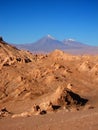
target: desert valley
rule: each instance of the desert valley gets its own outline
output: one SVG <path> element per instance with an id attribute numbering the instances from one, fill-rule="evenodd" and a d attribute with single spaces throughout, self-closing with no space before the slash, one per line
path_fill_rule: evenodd
<path id="1" fill-rule="evenodd" d="M 98 130 L 98 53 L 93 55 L 89 54 L 83 54 L 77 55 L 73 54 L 57 49 L 47 53 L 40 53 L 36 54 L 32 52 L 24 50 L 21 50 L 12 45 L 5 42 L 1 36 L 0 41 L 0 130 Z"/>

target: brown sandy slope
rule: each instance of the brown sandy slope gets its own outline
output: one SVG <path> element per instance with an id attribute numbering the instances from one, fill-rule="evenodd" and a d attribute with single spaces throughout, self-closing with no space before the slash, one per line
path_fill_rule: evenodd
<path id="1" fill-rule="evenodd" d="M 45 55 L 40 54 L 36 55 L 32 54 L 29 52 L 20 50 L 8 44 L 1 40 L 0 43 L 0 119 L 0 130 L 6 129 L 20 129 L 25 130 L 34 129 L 49 129 L 63 129 L 67 127 L 69 129 L 81 129 L 85 127 L 89 129 L 98 129 L 98 125 L 96 121 L 98 118 L 97 114 L 98 106 L 98 56 L 92 56 L 88 55 L 78 56 L 67 54 L 59 50 L 56 50 L 49 54 Z M 38 115 L 40 114 L 46 114 L 44 115 Z M 49 122 L 49 127 L 47 126 Z M 28 124 L 27 126 L 26 121 Z M 87 121 L 88 119 L 88 125 Z"/>

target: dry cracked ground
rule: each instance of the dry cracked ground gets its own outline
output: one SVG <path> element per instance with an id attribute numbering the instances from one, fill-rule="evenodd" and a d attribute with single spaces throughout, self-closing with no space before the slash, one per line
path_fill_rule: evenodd
<path id="1" fill-rule="evenodd" d="M 33 54 L 28 51 L 20 50 L 9 44 L 4 41 L 0 37 L 0 130 L 59 130 L 98 130 L 98 55 L 75 55 L 67 54 L 59 50 L 56 50 L 48 54 Z"/>

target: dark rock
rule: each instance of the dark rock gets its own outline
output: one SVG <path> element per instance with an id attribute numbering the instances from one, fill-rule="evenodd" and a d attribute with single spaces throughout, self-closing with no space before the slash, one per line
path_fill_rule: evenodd
<path id="1" fill-rule="evenodd" d="M 66 94 L 65 100 L 67 103 L 67 105 L 77 105 L 84 106 L 88 101 L 88 99 L 82 98 L 77 94 L 71 91 L 67 91 L 67 96 Z"/>
<path id="2" fill-rule="evenodd" d="M 40 106 L 35 104 L 34 105 L 34 111 L 39 111 L 40 110 Z"/>
<path id="3" fill-rule="evenodd" d="M 28 63 L 32 61 L 28 58 L 25 58 L 25 63 Z"/>
<path id="4" fill-rule="evenodd" d="M 3 39 L 0 35 L 0 41 L 3 41 Z"/>
<path id="5" fill-rule="evenodd" d="M 43 110 L 39 113 L 42 115 L 47 114 L 47 111 L 45 110 Z"/>
<path id="6" fill-rule="evenodd" d="M 12 114 L 12 113 L 7 110 L 6 108 L 2 108 L 0 111 L 0 119 L 2 117 L 6 117 Z"/>

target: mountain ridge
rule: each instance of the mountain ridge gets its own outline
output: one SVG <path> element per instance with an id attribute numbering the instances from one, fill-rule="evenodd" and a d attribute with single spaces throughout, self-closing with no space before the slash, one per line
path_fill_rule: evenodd
<path id="1" fill-rule="evenodd" d="M 35 53 L 43 52 L 44 53 L 48 53 L 55 50 L 56 49 L 57 49 L 73 54 L 97 54 L 98 52 L 98 47 L 94 46 L 87 45 L 87 44 L 76 41 L 72 39 L 63 40 L 63 41 L 58 40 L 52 36 L 48 34 L 48 35 L 45 36 L 33 43 L 23 44 L 15 44 L 16 47 L 20 49 L 28 50 Z"/>

